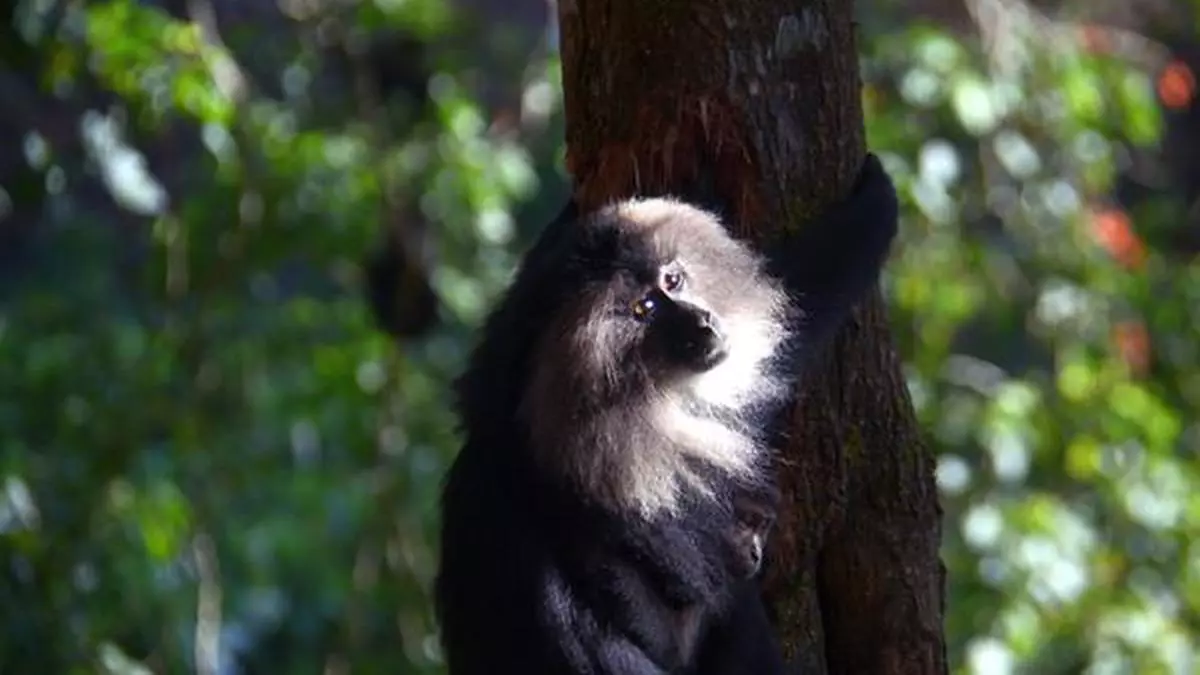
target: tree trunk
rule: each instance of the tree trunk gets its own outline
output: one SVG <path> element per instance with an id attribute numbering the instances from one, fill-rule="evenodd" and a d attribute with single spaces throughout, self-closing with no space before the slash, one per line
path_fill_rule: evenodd
<path id="1" fill-rule="evenodd" d="M 756 237 L 768 229 L 797 226 L 849 191 L 864 154 L 864 135 L 851 3 L 828 0 L 559 0 L 567 131 L 567 165 L 575 180 L 575 197 L 584 210 L 632 194 L 672 194 L 720 208 L 736 236 Z M 859 308 L 799 394 L 790 443 L 779 462 L 786 503 L 773 543 L 764 588 L 789 659 L 807 666 L 800 672 L 915 675 L 946 673 L 942 620 L 944 571 L 939 559 L 940 517 L 930 452 L 922 443 L 889 332 L 881 297 L 876 293 Z"/>

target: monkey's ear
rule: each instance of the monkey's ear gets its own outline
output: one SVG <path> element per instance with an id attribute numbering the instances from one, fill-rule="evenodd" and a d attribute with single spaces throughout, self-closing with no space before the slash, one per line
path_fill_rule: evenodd
<path id="1" fill-rule="evenodd" d="M 378 251 L 370 257 L 365 266 L 365 290 L 367 303 L 379 328 L 395 338 L 402 339 L 416 339 L 425 335 L 437 324 L 439 300 L 429 281 L 428 272 L 395 238 L 389 237 Z"/>

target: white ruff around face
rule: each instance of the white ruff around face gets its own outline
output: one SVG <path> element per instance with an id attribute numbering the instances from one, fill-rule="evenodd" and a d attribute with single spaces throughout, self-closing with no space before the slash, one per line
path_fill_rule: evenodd
<path id="1" fill-rule="evenodd" d="M 730 409 L 735 409 L 766 397 L 775 395 L 780 384 L 772 379 L 764 376 L 764 366 L 774 353 L 783 337 L 781 327 L 770 319 L 753 318 L 737 314 L 727 316 L 723 324 L 729 344 L 729 354 L 718 366 L 692 379 L 690 383 L 693 392 L 699 400 L 710 405 Z"/>
<path id="2" fill-rule="evenodd" d="M 676 513 L 684 491 L 693 490 L 701 494 L 711 494 L 710 486 L 693 469 L 691 462 L 698 461 L 732 476 L 746 476 L 755 469 L 759 448 L 752 439 L 712 419 L 695 415 L 687 411 L 683 401 L 668 396 L 653 406 L 650 419 L 660 435 L 658 442 L 626 449 L 626 472 L 618 482 L 621 501 L 648 519 L 663 513 Z"/>

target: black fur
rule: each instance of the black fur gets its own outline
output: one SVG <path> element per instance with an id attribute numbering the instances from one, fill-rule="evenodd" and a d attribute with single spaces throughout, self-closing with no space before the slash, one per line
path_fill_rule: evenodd
<path id="1" fill-rule="evenodd" d="M 615 509 L 549 471 L 534 456 L 521 410 L 538 341 L 564 303 L 570 301 L 586 277 L 597 275 L 595 253 L 607 245 L 615 257 L 622 244 L 609 231 L 580 227 L 571 204 L 528 252 L 509 293 L 486 324 L 485 333 L 460 384 L 460 407 L 466 442 L 450 471 L 443 494 L 442 555 L 436 586 L 438 620 L 451 675 L 592 674 L 772 675 L 785 669 L 755 582 L 746 578 L 759 564 L 745 547 L 746 537 L 769 529 L 778 496 L 764 466 L 760 482 L 736 480 L 711 471 L 712 496 L 688 494 L 676 513 L 647 519 Z M 893 185 L 876 158 L 869 155 L 852 195 L 797 236 L 773 245 L 771 264 L 794 298 L 795 332 L 776 365 L 791 377 L 833 334 L 855 303 L 874 286 L 896 231 L 897 205 Z M 754 410 L 760 429 L 771 429 L 788 396 L 786 392 Z"/>

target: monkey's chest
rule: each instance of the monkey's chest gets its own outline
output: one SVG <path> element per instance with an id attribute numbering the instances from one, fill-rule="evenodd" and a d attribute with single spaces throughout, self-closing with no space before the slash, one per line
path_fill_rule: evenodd
<path id="1" fill-rule="evenodd" d="M 669 672 L 689 664 L 710 618 L 724 600 L 730 581 L 715 549 L 707 547 L 692 533 L 675 533 L 679 537 L 638 539 L 632 549 L 628 545 L 597 551 L 579 584 L 580 590 L 588 595 L 601 623 L 623 632 L 648 655 Z"/>

